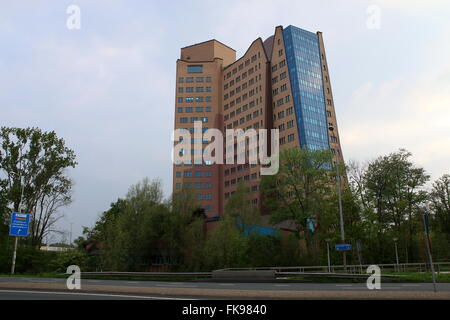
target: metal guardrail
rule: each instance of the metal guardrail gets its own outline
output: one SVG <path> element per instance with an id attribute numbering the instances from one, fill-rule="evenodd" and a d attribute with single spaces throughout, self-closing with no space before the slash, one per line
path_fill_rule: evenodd
<path id="1" fill-rule="evenodd" d="M 219 271 L 249 271 L 274 270 L 277 277 L 318 277 L 341 278 L 363 278 L 369 275 L 364 271 L 371 265 L 348 265 L 344 267 L 343 265 L 335 265 L 331 267 L 331 272 L 328 272 L 328 266 L 308 266 L 286 267 L 267 267 L 245 268 L 230 268 L 218 270 Z M 211 278 L 213 272 L 82 272 L 81 276 L 95 276 L 132 277 L 198 277 Z M 427 263 L 405 263 L 403 264 L 378 264 L 382 271 L 406 272 L 412 270 L 417 272 L 429 271 L 430 267 Z M 433 264 L 437 273 L 445 271 L 450 271 L 450 262 L 438 262 Z M 397 277 L 400 275 L 387 275 L 382 273 L 381 277 Z"/>
<path id="2" fill-rule="evenodd" d="M 266 267 L 244 268 L 229 268 L 223 270 L 274 270 L 278 272 L 293 272 L 295 271 L 300 273 L 317 272 L 328 273 L 328 266 L 298 266 L 296 267 Z M 405 263 L 401 264 L 377 264 L 381 269 L 383 271 L 391 270 L 395 272 L 403 272 L 412 271 L 421 272 L 430 270 L 430 265 L 426 263 Z M 365 273 L 365 270 L 371 265 L 367 264 L 361 265 L 331 265 L 331 273 L 337 273 L 341 272 L 350 273 Z M 437 262 L 433 264 L 437 273 L 443 271 L 450 271 L 450 262 Z"/>
<path id="3" fill-rule="evenodd" d="M 308 273 L 296 272 L 276 272 L 277 277 L 312 277 L 335 278 L 366 278 L 371 275 L 364 273 L 330 273 L 312 272 Z M 400 275 L 391 275 L 381 274 L 380 276 L 384 278 L 392 278 L 403 277 Z"/>
<path id="4" fill-rule="evenodd" d="M 81 275 L 84 276 L 110 276 L 139 277 L 210 277 L 212 272 L 82 272 Z"/>

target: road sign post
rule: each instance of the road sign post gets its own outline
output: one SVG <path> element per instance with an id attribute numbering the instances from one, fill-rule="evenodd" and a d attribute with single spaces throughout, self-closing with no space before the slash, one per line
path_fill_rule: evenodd
<path id="1" fill-rule="evenodd" d="M 352 246 L 351 244 L 336 244 L 335 246 L 335 250 L 338 251 L 347 251 L 351 250 Z"/>
<path id="2" fill-rule="evenodd" d="M 437 290 L 436 285 L 436 281 L 434 268 L 431 251 L 431 243 L 429 233 L 429 220 L 428 215 L 425 211 L 423 214 L 423 220 L 425 235 L 425 239 L 426 247 L 429 259 L 430 266 L 432 275 L 433 284 L 435 293 Z"/>
<path id="3" fill-rule="evenodd" d="M 26 213 L 21 213 L 13 212 L 12 214 L 9 235 L 11 236 L 15 236 L 15 242 L 13 256 L 12 261 L 11 274 L 15 274 L 15 265 L 17 252 L 18 238 L 21 237 L 27 237 L 29 233 L 30 214 Z"/>

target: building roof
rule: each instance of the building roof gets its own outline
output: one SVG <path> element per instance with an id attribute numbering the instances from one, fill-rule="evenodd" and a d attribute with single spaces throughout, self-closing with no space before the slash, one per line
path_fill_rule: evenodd
<path id="1" fill-rule="evenodd" d="M 191 45 L 181 48 L 182 49 L 184 49 L 199 45 L 214 41 L 232 50 L 236 52 L 236 50 L 225 44 L 215 39 L 210 39 L 212 40 L 209 40 L 198 43 Z"/>

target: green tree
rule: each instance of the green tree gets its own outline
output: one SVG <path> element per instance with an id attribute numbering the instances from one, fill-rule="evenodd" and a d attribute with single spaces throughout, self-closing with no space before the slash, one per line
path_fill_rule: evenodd
<path id="1" fill-rule="evenodd" d="M 258 211 L 257 207 L 251 204 L 251 200 L 252 196 L 250 189 L 242 180 L 238 185 L 236 190 L 230 197 L 227 201 L 224 208 L 224 213 L 239 222 L 240 229 L 243 233 L 248 225 L 253 225 L 260 223 L 260 214 Z"/>
<path id="2" fill-rule="evenodd" d="M 244 267 L 248 266 L 248 257 L 246 256 L 247 248 L 247 242 L 243 234 L 237 227 L 235 221 L 232 217 L 225 215 L 209 233 L 205 244 L 203 256 L 205 268 L 210 270 L 217 269 L 237 267 Z"/>
<path id="3" fill-rule="evenodd" d="M 427 193 L 422 189 L 429 177 L 423 168 L 417 167 L 408 159 L 413 155 L 404 149 L 398 151 L 378 158 L 370 163 L 365 174 L 365 185 L 367 197 L 371 203 L 373 210 L 368 217 L 378 228 L 377 237 L 377 250 L 380 261 L 384 261 L 387 256 L 392 257 L 393 238 L 399 238 L 404 247 L 408 249 L 409 258 L 413 260 L 417 258 L 417 243 L 414 239 L 414 234 L 420 230 L 420 220 L 417 213 L 417 208 L 427 200 Z"/>
<path id="4" fill-rule="evenodd" d="M 280 154 L 280 168 L 278 174 L 271 176 L 264 176 L 261 185 L 264 199 L 264 203 L 270 210 L 272 214 L 272 222 L 276 223 L 286 220 L 292 220 L 295 224 L 297 229 L 296 233 L 297 239 L 304 239 L 306 254 L 308 256 L 312 256 L 312 250 L 311 243 L 315 230 L 314 225 L 320 226 L 319 222 L 322 218 L 327 207 L 330 208 L 332 200 L 332 188 L 335 184 L 335 175 L 334 170 L 331 170 L 332 158 L 332 153 L 328 150 L 314 150 L 295 148 L 284 149 Z"/>
<path id="5" fill-rule="evenodd" d="M 430 195 L 431 208 L 434 213 L 436 222 L 436 227 L 441 231 L 446 234 L 450 238 L 450 174 L 445 174 L 434 182 L 431 190 Z"/>
<path id="6" fill-rule="evenodd" d="M 44 132 L 37 128 L 13 128 L 1 127 L 0 132 L 0 171 L 4 177 L 0 183 L 5 194 L 6 206 L 13 211 L 24 211 L 33 215 L 31 226 L 29 241 L 34 247 L 39 247 L 45 237 L 57 220 L 61 217 L 58 213 L 60 208 L 67 205 L 71 202 L 71 194 L 72 182 L 66 175 L 67 168 L 76 166 L 74 151 L 66 147 L 63 139 L 56 136 L 55 132 Z"/>

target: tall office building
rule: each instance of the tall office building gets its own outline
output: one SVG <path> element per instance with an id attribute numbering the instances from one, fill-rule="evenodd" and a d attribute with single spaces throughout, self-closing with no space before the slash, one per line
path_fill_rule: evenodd
<path id="1" fill-rule="evenodd" d="M 175 107 L 175 129 L 181 129 L 192 134 L 191 142 L 198 142 L 195 133 L 194 122 L 202 121 L 203 131 L 213 128 L 221 130 L 226 138 L 226 129 L 279 129 L 279 140 L 280 150 L 289 147 L 297 147 L 315 149 L 331 149 L 335 162 L 342 162 L 343 160 L 325 51 L 321 32 L 313 33 L 291 25 L 286 28 L 277 26 L 273 35 L 264 41 L 259 37 L 252 43 L 243 56 L 236 60 L 236 51 L 216 40 L 212 40 L 186 47 L 181 49 L 181 57 L 177 61 L 177 79 Z M 174 195 L 184 186 L 192 189 L 197 199 L 204 209 L 210 221 L 216 220 L 222 213 L 226 202 L 236 189 L 240 181 L 244 181 L 250 188 L 252 194 L 251 205 L 261 207 L 261 197 L 259 187 L 261 178 L 259 164 L 215 164 L 193 159 L 202 151 L 185 148 L 182 152 L 192 154 L 192 162 L 174 163 L 173 186 Z M 230 157 L 229 148 L 224 144 L 224 163 L 226 157 Z M 201 141 L 205 147 L 209 141 Z M 230 156 L 236 158 L 236 147 L 234 153 Z"/>

